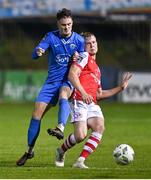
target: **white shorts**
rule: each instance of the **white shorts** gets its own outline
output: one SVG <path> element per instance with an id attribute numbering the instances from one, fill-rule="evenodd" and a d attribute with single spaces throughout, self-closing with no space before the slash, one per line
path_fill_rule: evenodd
<path id="1" fill-rule="evenodd" d="M 104 118 L 103 114 L 99 105 L 96 105 L 93 101 L 91 104 L 87 104 L 82 101 L 75 100 L 71 102 L 70 101 L 71 113 L 71 121 L 72 123 L 78 121 L 87 121 L 88 118 L 96 117 L 100 117 L 100 118 L 104 119 Z"/>

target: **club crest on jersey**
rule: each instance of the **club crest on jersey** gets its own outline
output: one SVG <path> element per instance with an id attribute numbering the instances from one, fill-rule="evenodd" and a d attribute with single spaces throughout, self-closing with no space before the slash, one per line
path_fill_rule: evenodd
<path id="1" fill-rule="evenodd" d="M 76 47 L 76 45 L 74 44 L 70 44 L 70 48 L 73 49 L 77 48 Z"/>
<path id="2" fill-rule="evenodd" d="M 59 65 L 63 66 L 67 66 L 70 60 L 70 58 L 65 54 L 58 54 L 56 57 L 56 61 Z"/>

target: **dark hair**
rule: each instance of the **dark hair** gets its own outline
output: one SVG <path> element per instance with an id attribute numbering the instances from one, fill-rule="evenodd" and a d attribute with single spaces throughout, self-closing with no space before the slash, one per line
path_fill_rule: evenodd
<path id="1" fill-rule="evenodd" d="M 95 35 L 93 33 L 89 32 L 82 32 L 81 35 L 82 37 L 83 35 L 84 39 L 88 37 L 94 36 L 95 38 Z"/>
<path id="2" fill-rule="evenodd" d="M 72 18 L 71 10 L 69 10 L 65 8 L 61 9 L 63 10 L 59 10 L 56 16 L 57 20 L 61 20 L 59 19 L 66 17 L 71 17 Z"/>

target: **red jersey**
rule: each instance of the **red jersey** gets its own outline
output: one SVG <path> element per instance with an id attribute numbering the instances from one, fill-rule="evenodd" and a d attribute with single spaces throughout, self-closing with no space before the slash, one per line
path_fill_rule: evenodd
<path id="1" fill-rule="evenodd" d="M 97 102 L 96 97 L 98 88 L 101 88 L 101 73 L 99 68 L 97 64 L 96 65 L 96 60 L 91 57 L 91 55 L 86 52 L 82 53 L 80 53 L 80 58 L 77 59 L 72 62 L 79 67 L 80 67 L 81 71 L 79 78 L 81 84 L 87 93 L 91 95 L 92 96 L 95 103 Z M 77 90 L 75 89 L 74 91 L 73 98 L 77 100 L 82 100 L 81 93 Z"/>

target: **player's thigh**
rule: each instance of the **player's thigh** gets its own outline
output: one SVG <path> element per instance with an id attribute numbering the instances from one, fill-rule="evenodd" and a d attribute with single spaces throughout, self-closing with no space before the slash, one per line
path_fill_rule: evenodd
<path id="1" fill-rule="evenodd" d="M 71 87 L 64 86 L 62 87 L 61 88 L 59 94 L 59 99 L 64 98 L 64 99 L 68 99 L 71 95 L 72 91 L 70 88 Z"/>
<path id="2" fill-rule="evenodd" d="M 74 127 L 74 134 L 77 141 L 78 142 L 82 142 L 80 141 L 84 140 L 87 135 L 87 122 L 85 121 L 78 121 L 73 123 Z"/>
<path id="3" fill-rule="evenodd" d="M 92 131 L 99 132 L 99 133 L 103 133 L 105 128 L 104 122 L 104 118 L 98 117 L 92 117 L 87 120 L 88 127 L 92 129 Z"/>
<path id="4" fill-rule="evenodd" d="M 44 116 L 43 115 L 48 108 L 50 108 L 50 106 L 48 106 L 48 104 L 44 102 L 36 102 L 35 105 L 34 110 L 32 115 L 34 115 L 32 116 L 38 119 L 40 119 Z"/>
<path id="5" fill-rule="evenodd" d="M 71 83 L 69 82 L 71 81 L 65 81 L 62 85 L 60 89 L 59 95 L 59 99 L 63 98 L 67 99 L 71 96 L 73 89 L 73 87 Z"/>
<path id="6" fill-rule="evenodd" d="M 88 117 L 87 115 L 88 119 L 88 127 L 89 127 L 94 131 L 100 132 L 103 133 L 104 129 L 104 117 L 101 109 L 100 106 L 97 105 L 93 103 L 92 102 L 89 106 L 88 104 Z"/>
<path id="7" fill-rule="evenodd" d="M 50 108 L 55 106 L 52 106 L 54 105 L 48 104 L 44 112 L 43 113 L 42 118 L 47 112 L 47 110 L 48 112 Z"/>

